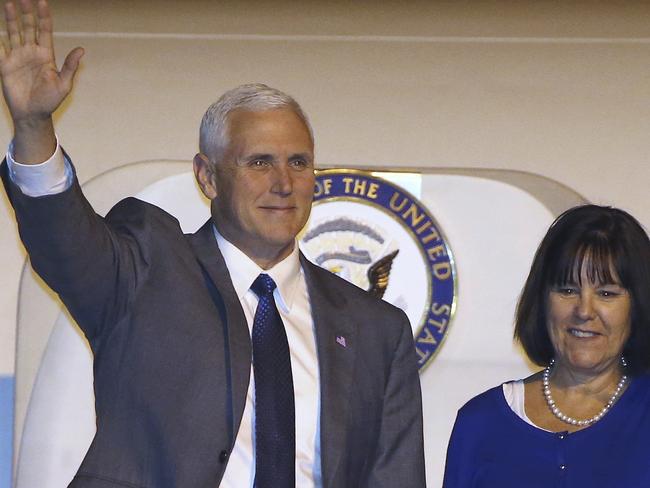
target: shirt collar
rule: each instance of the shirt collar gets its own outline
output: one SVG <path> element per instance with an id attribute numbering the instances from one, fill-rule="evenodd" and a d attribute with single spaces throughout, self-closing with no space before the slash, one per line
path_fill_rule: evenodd
<path id="1" fill-rule="evenodd" d="M 262 273 L 268 274 L 275 282 L 277 287 L 274 293 L 276 299 L 285 312 L 290 312 L 292 307 L 302 271 L 299 256 L 299 248 L 296 242 L 290 255 L 269 269 L 264 270 L 260 267 L 242 251 L 222 236 L 213 224 L 213 229 L 216 240 L 229 272 L 236 294 L 241 301 L 258 275 Z"/>

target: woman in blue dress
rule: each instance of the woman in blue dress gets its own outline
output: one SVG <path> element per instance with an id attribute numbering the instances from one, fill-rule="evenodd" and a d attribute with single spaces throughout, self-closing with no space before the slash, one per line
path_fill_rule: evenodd
<path id="1" fill-rule="evenodd" d="M 600 487 L 633 488 L 650 487 L 650 313 L 650 241 L 646 232 L 634 218 L 622 210 L 594 205 L 587 205 L 568 210 L 554 222 L 539 246 L 517 307 L 515 336 L 530 359 L 545 369 L 525 379 L 504 383 L 475 397 L 459 410 L 448 448 L 444 488 L 495 487 L 503 488 Z"/>

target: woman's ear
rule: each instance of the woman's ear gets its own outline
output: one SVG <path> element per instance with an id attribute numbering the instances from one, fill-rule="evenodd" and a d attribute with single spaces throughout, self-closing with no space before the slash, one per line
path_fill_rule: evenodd
<path id="1" fill-rule="evenodd" d="M 197 153 L 194 157 L 193 162 L 193 168 L 196 180 L 202 192 L 208 199 L 212 200 L 218 196 L 214 182 L 214 172 L 208 157 L 201 153 Z"/>

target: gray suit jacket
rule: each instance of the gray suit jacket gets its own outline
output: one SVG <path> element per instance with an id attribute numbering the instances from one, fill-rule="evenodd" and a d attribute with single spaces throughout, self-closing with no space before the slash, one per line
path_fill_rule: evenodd
<path id="1" fill-rule="evenodd" d="M 219 485 L 242 418 L 251 362 L 251 346 L 246 322 L 209 222 L 193 235 L 183 235 L 176 220 L 159 208 L 131 198 L 118 203 L 104 219 L 97 216 L 83 196 L 77 183 L 61 194 L 36 198 L 27 197 L 7 179 L 6 162 L 2 167 L 2 177 L 19 224 L 19 230 L 35 270 L 56 291 L 86 335 L 94 354 L 94 383 L 98 431 L 81 466 L 70 486 L 76 488 L 213 488 Z M 410 326 L 404 313 L 302 258 L 314 320 L 321 387 L 320 433 L 323 486 L 328 488 L 387 487 L 425 487 L 420 387 Z M 345 337 L 345 348 L 335 340 L 339 336 Z"/>

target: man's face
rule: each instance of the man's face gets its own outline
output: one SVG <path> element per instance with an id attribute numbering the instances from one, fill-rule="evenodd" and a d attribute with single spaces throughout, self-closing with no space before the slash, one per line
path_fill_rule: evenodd
<path id="1" fill-rule="evenodd" d="M 218 228 L 224 237 L 243 251 L 263 268 L 269 267 L 287 256 L 293 248 L 295 237 L 305 224 L 309 216 L 315 184 L 313 166 L 313 145 L 308 130 L 302 121 L 292 110 L 278 109 L 259 112 L 236 110 L 229 115 L 229 143 L 222 161 L 217 162 L 215 171 L 211 179 L 213 194 L 201 184 L 200 176 L 196 174 L 204 192 L 212 201 L 212 214 Z"/>

